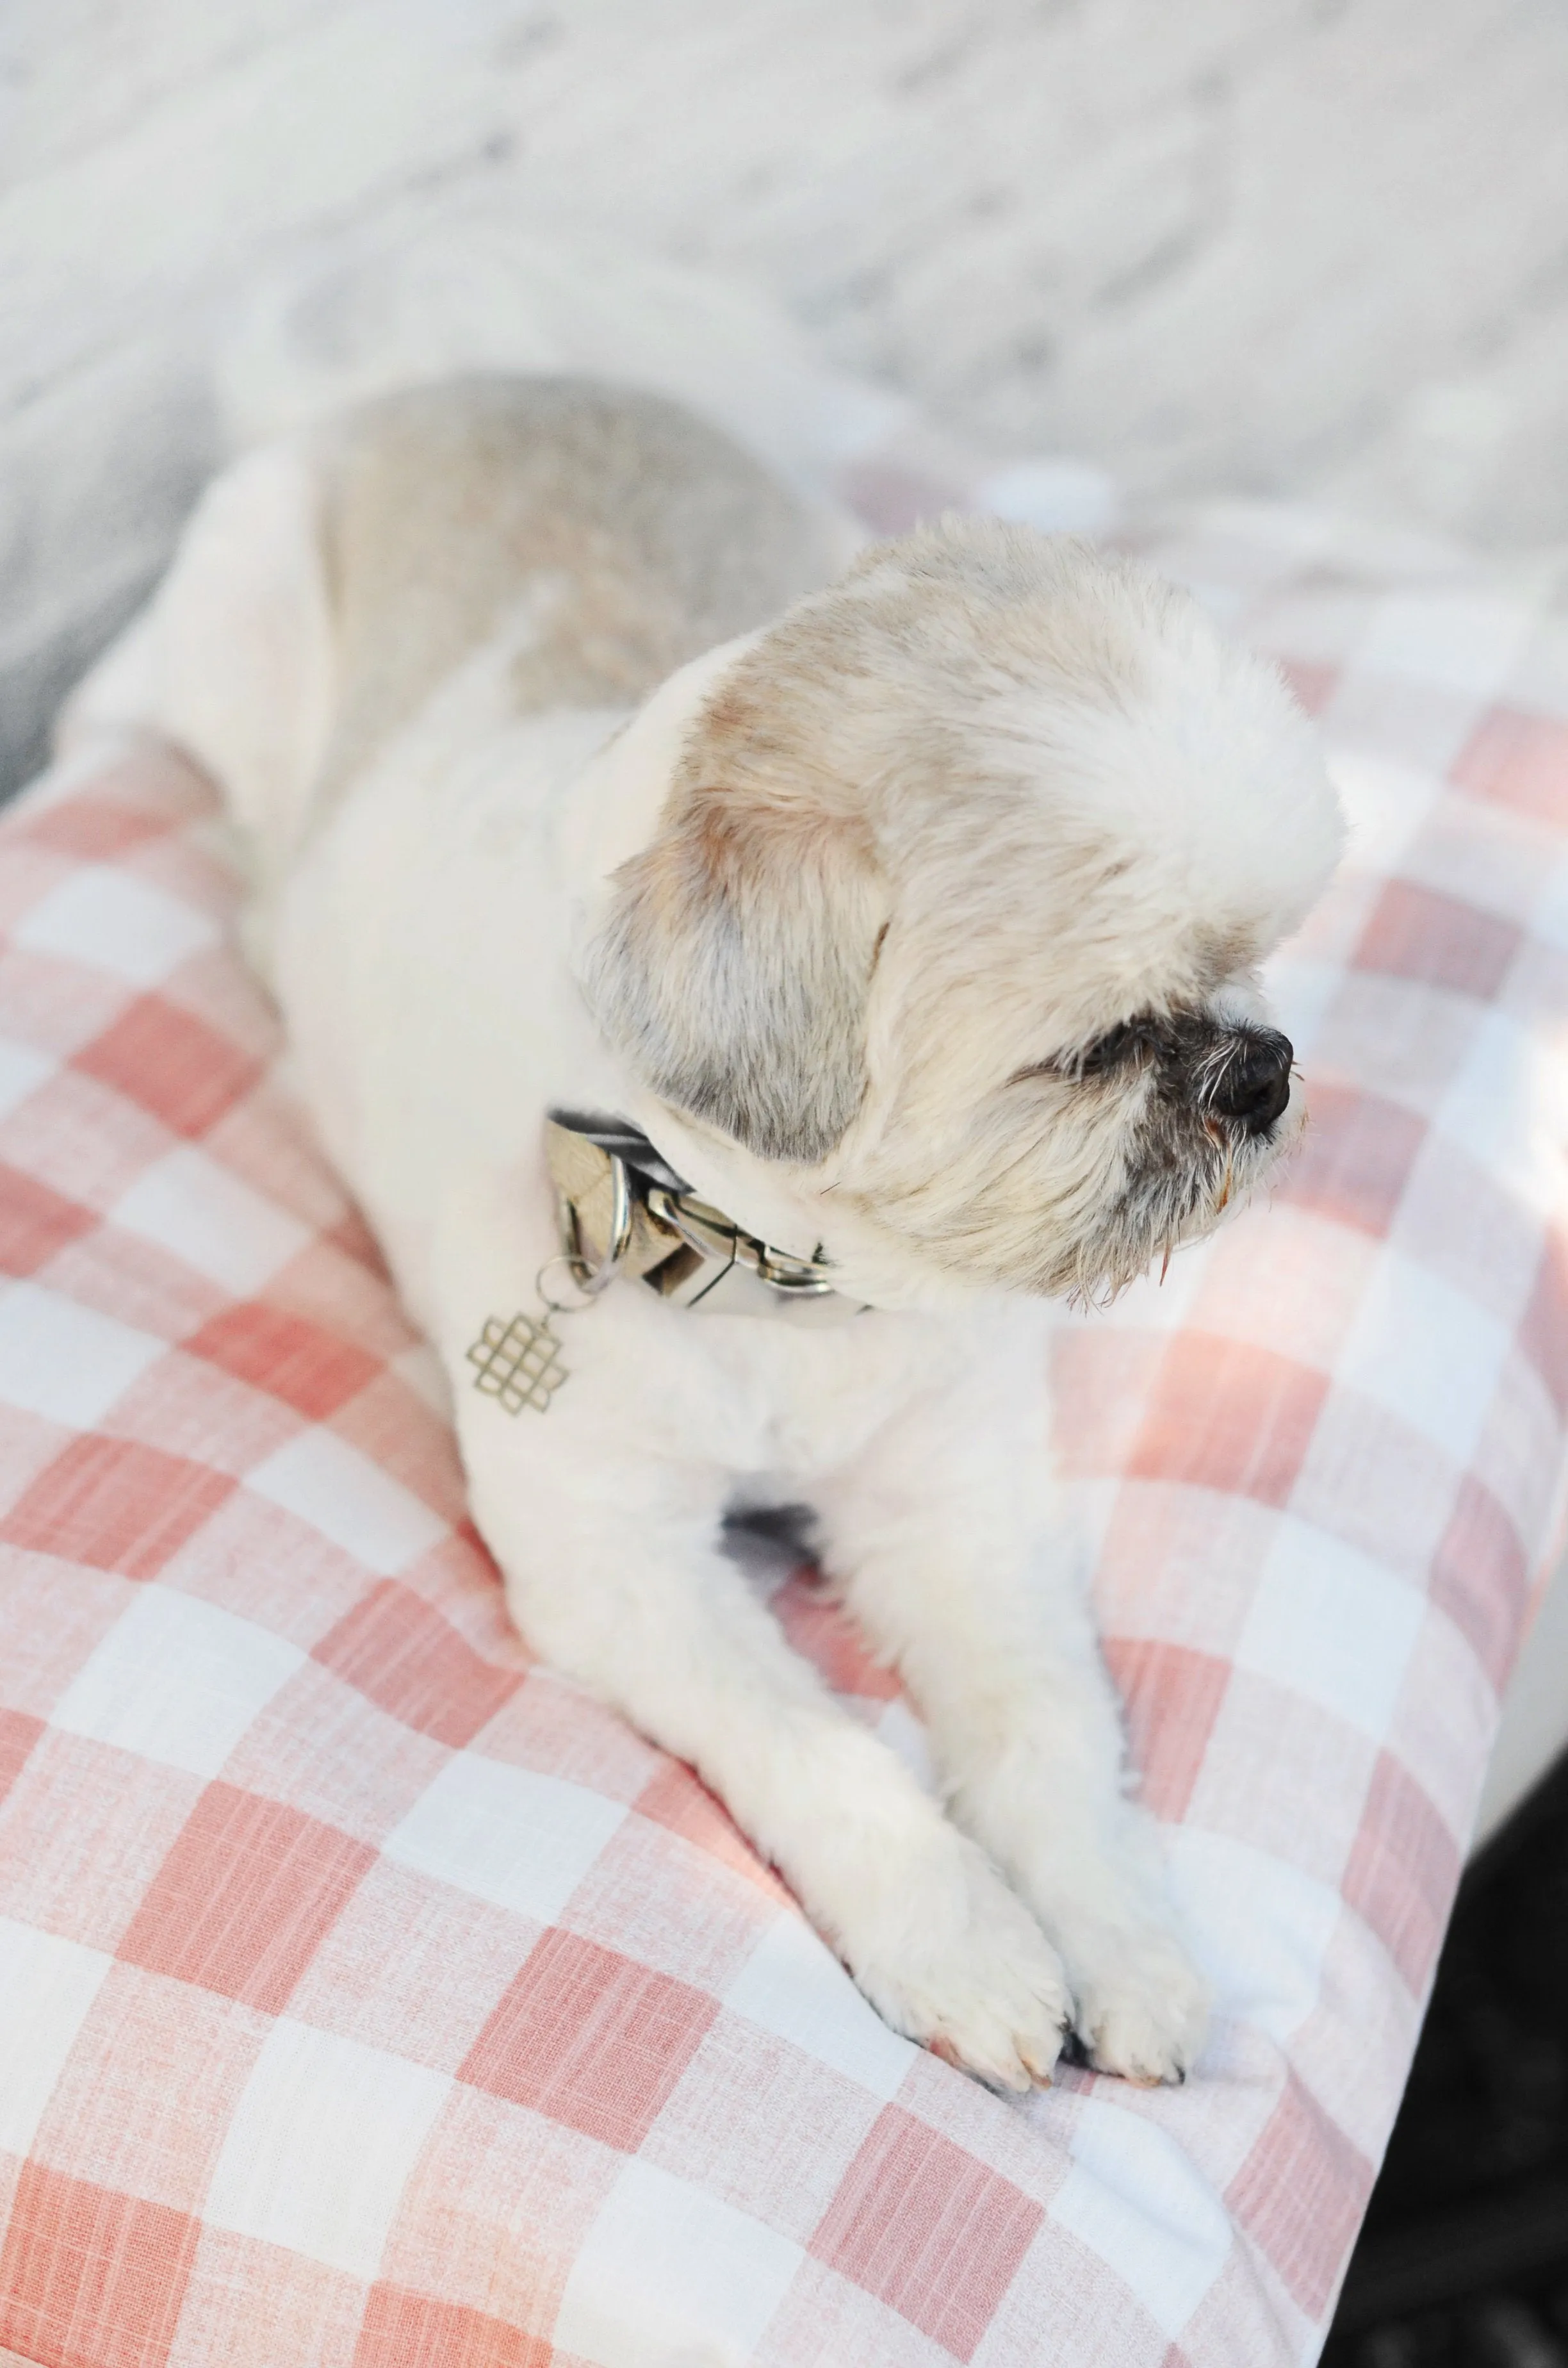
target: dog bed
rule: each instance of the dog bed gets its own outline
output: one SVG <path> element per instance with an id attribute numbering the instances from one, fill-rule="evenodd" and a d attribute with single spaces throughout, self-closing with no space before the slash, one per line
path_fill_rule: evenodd
<path id="1" fill-rule="evenodd" d="M 438 1377 L 288 1092 L 273 1014 L 233 950 L 235 894 L 209 785 L 172 749 L 96 739 L 75 749 L 0 825 L 0 2342 L 48 2368 L 1256 2368 L 1313 2357 L 1396 2109 L 1530 1588 L 1555 1544 L 1567 1398 L 1568 630 L 1534 592 L 1480 580 L 1439 553 L 1361 544 L 1288 512 L 1217 509 L 1127 538 L 1280 659 L 1323 723 L 1354 825 L 1348 861 L 1273 982 L 1311 1085 L 1310 1137 L 1271 1200 L 1101 1314 L 1063 1313 L 1054 1337 L 1062 1458 L 1147 1797 L 1165 1824 L 1177 1896 L 1219 1999 L 1213 2038 L 1185 2089 L 1146 2093 L 1070 2068 L 1028 2101 L 1002 2100 L 886 2030 L 698 1781 L 530 1657 L 507 1629 L 495 1575 L 469 1524 Z M 758 1563 L 779 1618 L 859 1713 L 917 1756 L 914 1715 L 804 1570 Z M 933 495 L 893 467 L 860 469 L 853 490 L 878 523 Z"/>

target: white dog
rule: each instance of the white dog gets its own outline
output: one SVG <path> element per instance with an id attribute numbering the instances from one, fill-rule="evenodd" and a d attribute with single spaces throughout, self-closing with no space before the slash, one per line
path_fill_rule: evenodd
<path id="1" fill-rule="evenodd" d="M 254 851 L 252 950 L 282 1005 L 314 1118 L 449 1373 L 474 1512 L 532 1645 L 699 1770 L 799 1896 L 888 2021 L 995 2084 L 1044 2082 L 1071 2028 L 1096 2066 L 1145 2081 L 1181 2078 L 1204 2030 L 1203 1990 L 1171 1929 L 1151 1827 L 1124 1796 L 1119 1718 L 1074 1578 L 1049 1548 L 1043 1295 L 1115 1290 L 1239 1202 L 1298 1127 L 1289 1043 L 1267 1024 L 1256 967 L 1320 891 L 1338 849 L 1339 817 L 1306 726 L 1271 668 L 1221 642 L 1192 601 L 1138 566 L 1011 526 L 958 519 L 845 561 L 845 533 L 675 405 L 578 381 L 491 378 L 387 398 L 253 456 L 208 495 L 138 644 L 139 712 L 212 771 Z M 728 1511 L 810 1502 L 824 1570 L 925 1714 L 947 1812 L 799 1659 L 722 1546 Z"/>

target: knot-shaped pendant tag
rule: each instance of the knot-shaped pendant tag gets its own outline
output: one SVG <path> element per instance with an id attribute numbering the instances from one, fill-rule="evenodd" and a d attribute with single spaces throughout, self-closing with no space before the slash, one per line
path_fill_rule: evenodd
<path id="1" fill-rule="evenodd" d="M 486 1320 L 479 1338 L 467 1350 L 468 1360 L 476 1367 L 475 1386 L 480 1393 L 496 1398 L 504 1410 L 515 1416 L 526 1407 L 546 1412 L 556 1391 L 568 1377 L 548 1313 L 537 1319 L 519 1313 L 508 1321 L 495 1317 Z"/>

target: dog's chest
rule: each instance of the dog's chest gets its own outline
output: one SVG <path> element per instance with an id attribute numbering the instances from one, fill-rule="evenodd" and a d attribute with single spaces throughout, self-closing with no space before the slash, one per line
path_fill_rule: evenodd
<path id="1" fill-rule="evenodd" d="M 602 1403 L 623 1416 L 625 1383 L 636 1376 L 645 1424 L 652 1409 L 666 1452 L 684 1458 L 704 1453 L 733 1474 L 756 1480 L 755 1501 L 775 1502 L 858 1462 L 870 1443 L 899 1424 L 914 1401 L 941 1395 L 972 1365 L 975 1347 L 967 1327 L 920 1315 L 869 1312 L 848 1323 L 816 1329 L 763 1318 L 705 1318 L 695 1311 L 655 1310 L 650 1325 L 632 1319 L 626 1358 Z M 600 1339 L 607 1360 L 618 1362 L 608 1325 Z M 589 1389 L 609 1379 L 597 1357 Z"/>

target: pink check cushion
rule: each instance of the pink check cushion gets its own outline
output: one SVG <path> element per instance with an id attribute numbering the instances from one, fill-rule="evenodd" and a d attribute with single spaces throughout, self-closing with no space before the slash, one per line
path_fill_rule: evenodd
<path id="1" fill-rule="evenodd" d="M 1368 562 L 1290 517 L 1228 511 L 1146 543 L 1286 665 L 1324 723 L 1357 831 L 1341 881 L 1277 969 L 1278 996 L 1312 1080 L 1312 1131 L 1272 1201 L 1100 1316 L 1063 1316 L 1056 1336 L 1062 1459 L 1143 1778 L 1221 2011 L 1199 2078 L 1153 2096 L 1069 2070 L 1049 2095 L 1005 2103 L 885 2031 L 699 1782 L 524 1652 L 465 1510 L 438 1380 L 277 1073 L 276 1021 L 231 946 L 234 897 L 205 783 L 166 749 L 83 749 L 0 825 L 0 2340 L 51 2368 L 652 2368 L 651 2363 L 1264 2368 L 1313 2354 L 1394 2112 L 1532 1577 L 1553 1543 L 1568 1374 L 1562 1165 L 1568 976 L 1568 663 L 1553 620 L 1450 571 Z M 806 1575 L 772 1573 L 778 1616 L 866 1720 L 915 1751 L 914 1714 Z"/>

